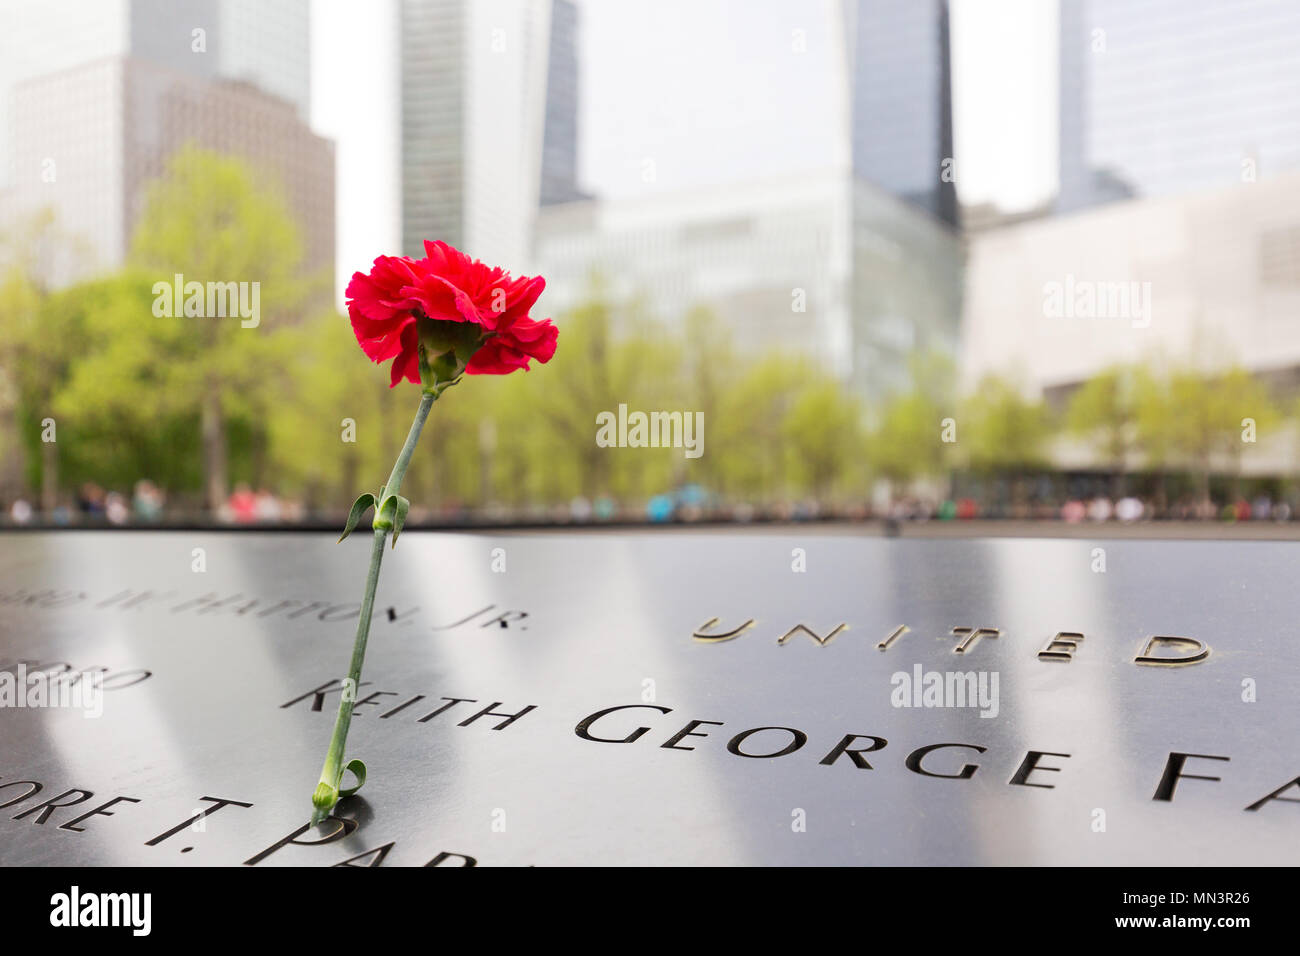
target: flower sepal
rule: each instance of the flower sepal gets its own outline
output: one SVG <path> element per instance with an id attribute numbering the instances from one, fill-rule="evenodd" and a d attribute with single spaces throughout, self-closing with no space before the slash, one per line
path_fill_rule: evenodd
<path id="1" fill-rule="evenodd" d="M 419 370 L 423 391 L 436 397 L 447 388 L 457 383 L 464 374 L 470 361 L 485 341 L 484 328 L 474 323 L 439 320 L 422 317 L 419 321 Z"/>
<path id="2" fill-rule="evenodd" d="M 310 825 L 315 826 L 329 818 L 334 808 L 340 800 L 357 792 L 364 786 L 367 772 L 364 762 L 355 758 L 339 771 L 338 778 L 332 785 L 324 779 L 319 783 L 312 796 L 313 812 Z M 343 773 L 350 770 L 358 780 L 353 787 L 340 789 Z"/>
<path id="3" fill-rule="evenodd" d="M 396 542 L 407 516 L 410 506 L 409 500 L 401 495 L 388 495 L 378 504 L 372 526 L 376 530 L 392 533 L 392 547 L 395 548 Z"/>
<path id="4" fill-rule="evenodd" d="M 322 781 L 318 785 L 312 796 L 313 813 L 311 818 L 310 825 L 315 826 L 325 821 L 330 815 L 339 798 L 339 792 L 337 788 Z"/>

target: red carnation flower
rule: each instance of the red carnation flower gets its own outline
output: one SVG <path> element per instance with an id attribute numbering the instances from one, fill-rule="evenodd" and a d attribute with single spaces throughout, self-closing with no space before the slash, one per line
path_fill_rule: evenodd
<path id="1" fill-rule="evenodd" d="M 531 358 L 545 364 L 555 353 L 558 331 L 549 319 L 533 320 L 528 314 L 546 285 L 543 277 L 512 277 L 503 269 L 489 267 L 443 242 L 425 242 L 426 258 L 415 260 L 405 257 L 379 256 L 369 273 L 355 273 L 347 289 L 348 309 L 354 333 L 365 354 L 379 364 L 392 358 L 390 388 L 403 379 L 420 384 L 419 348 L 421 339 L 438 338 L 441 323 L 470 323 L 481 330 L 465 352 L 472 353 L 463 370 L 468 374 L 505 374 L 518 369 L 528 369 Z"/>
<path id="2" fill-rule="evenodd" d="M 411 506 L 400 493 L 402 482 L 432 406 L 442 392 L 466 374 L 504 374 L 528 367 L 532 359 L 546 364 L 555 353 L 558 331 L 549 319 L 533 320 L 528 314 L 546 285 L 541 277 L 512 277 L 501 268 L 490 268 L 441 242 L 425 242 L 426 258 L 378 256 L 369 273 L 355 272 L 347 288 L 348 311 L 355 336 L 365 354 L 378 364 L 392 359 L 390 388 L 403 378 L 422 386 L 420 402 L 405 443 L 380 493 L 362 492 L 350 509 L 341 540 L 348 536 L 369 509 L 375 510 L 371 523 L 374 539 L 348 679 L 359 686 L 385 541 L 391 533 L 394 546 Z M 354 700 L 343 695 L 318 785 L 312 795 L 312 826 L 328 818 L 337 802 L 363 786 L 367 770 L 361 760 L 345 761 L 347 736 L 353 714 Z M 346 789 L 341 785 L 346 771 L 354 775 L 357 785 Z"/>

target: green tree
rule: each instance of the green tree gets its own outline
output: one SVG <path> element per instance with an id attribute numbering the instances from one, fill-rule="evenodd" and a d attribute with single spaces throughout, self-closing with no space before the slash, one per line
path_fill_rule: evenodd
<path id="1" fill-rule="evenodd" d="M 686 464 L 690 479 L 719 494 L 728 493 L 726 462 L 728 458 L 749 453 L 750 437 L 733 428 L 726 414 L 727 394 L 737 385 L 744 363 L 737 354 L 730 331 L 712 310 L 702 307 L 691 310 L 685 317 L 681 351 L 681 375 L 684 390 L 682 406 L 685 410 L 702 412 L 707 437 L 704 454 Z"/>
<path id="2" fill-rule="evenodd" d="M 270 462 L 279 492 L 301 494 L 309 511 L 347 509 L 358 494 L 366 490 L 394 459 L 404 437 L 401 420 L 416 402 L 416 386 L 389 388 L 388 370 L 370 362 L 359 349 L 347 319 L 330 311 L 281 332 L 283 350 L 294 357 L 278 380 L 267 420 Z"/>
<path id="3" fill-rule="evenodd" d="M 73 354 L 68 344 L 76 341 L 81 330 L 73 324 L 52 324 L 56 319 L 68 317 L 66 310 L 47 309 L 45 293 L 19 266 L 10 266 L 0 281 L 0 366 L 3 370 L 3 435 L 6 469 L 5 484 L 12 487 L 24 482 L 17 464 L 22 461 L 21 448 L 32 445 L 30 423 L 38 423 L 48 415 L 53 394 L 68 374 Z M 58 489 L 58 447 L 56 442 L 40 442 L 41 507 L 47 511 L 56 505 Z"/>
<path id="4" fill-rule="evenodd" d="M 793 474 L 802 487 L 812 492 L 820 503 L 831 499 L 836 483 L 851 476 L 862 457 L 862 411 L 860 403 L 848 394 L 837 381 L 822 378 L 806 381 L 795 394 L 782 424 L 782 432 L 787 448 L 794 456 Z"/>
<path id="5" fill-rule="evenodd" d="M 1045 448 L 1051 429 L 1048 413 L 1041 401 L 1032 401 L 1025 398 L 1018 387 L 1008 379 L 996 376 L 986 376 L 964 401 L 962 414 L 957 417 L 959 431 L 958 443 L 965 451 L 969 465 L 973 470 L 986 472 L 1042 467 L 1046 461 Z"/>
<path id="6" fill-rule="evenodd" d="M 252 171 L 241 161 L 187 146 L 172 156 L 164 177 L 152 185 L 130 248 L 129 265 L 151 285 L 154 298 L 96 313 L 92 322 L 104 348 L 79 360 L 58 404 L 65 413 L 83 418 L 109 417 L 119 423 L 192 415 L 199 421 L 205 499 L 209 509 L 219 509 L 227 493 L 230 420 L 240 418 L 262 442 L 274 383 L 290 359 L 274 332 L 298 319 L 313 286 L 300 276 L 301 242 L 280 193 L 257 184 Z M 188 282 L 237 282 L 257 290 L 260 313 L 256 327 L 246 327 L 240 317 L 185 316 L 183 302 L 172 302 L 173 315 L 161 314 L 162 298 L 178 273 Z"/>
<path id="7" fill-rule="evenodd" d="M 598 293 L 560 321 L 560 347 L 542 379 L 507 388 L 513 397 L 506 417 L 498 419 L 498 446 L 509 446 L 519 439 L 545 456 L 531 482 L 543 499 L 557 501 L 579 491 L 589 498 L 609 494 L 624 498 L 660 491 L 672 481 L 681 450 L 603 448 L 596 443 L 597 415 L 604 411 L 615 412 L 622 403 L 632 411 L 667 410 L 679 406 L 682 393 L 680 349 L 669 342 L 661 328 L 620 310 L 618 316 L 627 332 L 617 338 L 614 331 L 616 307 Z M 522 430 L 541 431 L 531 443 L 521 434 Z"/>
<path id="8" fill-rule="evenodd" d="M 955 414 L 956 406 L 953 395 L 956 372 L 952 359 L 940 353 L 918 353 L 909 359 L 910 386 L 905 390 L 892 396 L 885 402 L 870 438 L 869 457 L 875 469 L 891 482 L 903 484 L 918 478 L 936 478 L 951 468 L 951 445 L 943 441 L 943 421 Z"/>
<path id="9" fill-rule="evenodd" d="M 197 450 L 193 418 L 175 411 L 159 390 L 162 377 L 151 363 L 150 342 L 137 334 L 139 317 L 150 305 L 150 285 L 147 277 L 124 273 L 67 287 L 50 296 L 40 313 L 47 328 L 64 330 L 79 351 L 59 368 L 54 357 L 47 357 L 53 386 L 48 408 L 57 421 L 61 451 L 60 468 L 64 485 L 92 481 L 110 487 L 128 487 L 135 479 L 148 476 L 169 489 L 192 487 L 199 473 L 184 456 Z M 131 353 L 132 363 L 101 363 L 100 358 L 111 348 L 119 354 Z M 116 334 L 130 337 L 129 346 L 112 341 Z M 93 379 L 85 378 L 87 368 L 95 370 Z"/>
<path id="10" fill-rule="evenodd" d="M 1117 498 L 1124 494 L 1125 474 L 1129 457 L 1138 447 L 1137 411 L 1141 377 L 1140 371 L 1132 366 L 1116 365 L 1104 370 L 1084 383 L 1071 397 L 1066 410 L 1066 426 L 1070 432 L 1091 442 L 1115 471 L 1113 494 Z"/>
<path id="11" fill-rule="evenodd" d="M 33 428 L 52 413 L 53 397 L 67 376 L 74 357 L 84 352 L 81 323 L 82 314 L 74 308 L 47 308 L 52 280 L 60 271 L 83 262 L 88 248 L 85 241 L 63 229 L 52 209 L 43 208 L 17 219 L 0 236 L 0 464 L 0 489 L 14 493 L 27 482 L 22 464 L 24 447 L 40 447 L 31 472 L 39 472 L 42 507 L 48 511 L 56 505 L 59 486 L 59 443 L 39 441 Z"/>
<path id="12" fill-rule="evenodd" d="M 1139 439 L 1152 462 L 1162 466 L 1172 461 L 1189 465 L 1198 476 L 1198 492 L 1203 502 L 1210 499 L 1209 482 L 1216 458 L 1227 458 L 1235 475 L 1239 467 L 1248 418 L 1256 435 L 1279 421 L 1280 413 L 1263 383 L 1242 368 L 1235 366 L 1219 371 L 1207 372 L 1188 364 L 1173 367 L 1161 376 L 1151 376 L 1138 388 L 1137 421 Z"/>
<path id="13" fill-rule="evenodd" d="M 785 440 L 788 436 L 785 421 L 802 386 L 821 377 L 824 373 L 807 359 L 781 352 L 766 355 L 745 363 L 734 386 L 726 393 L 719 422 L 710 441 L 736 447 L 736 452 L 722 456 L 723 473 L 727 488 L 748 499 L 758 501 L 790 494 L 796 490 L 792 456 Z M 717 432 L 725 432 L 725 437 L 717 437 Z"/>

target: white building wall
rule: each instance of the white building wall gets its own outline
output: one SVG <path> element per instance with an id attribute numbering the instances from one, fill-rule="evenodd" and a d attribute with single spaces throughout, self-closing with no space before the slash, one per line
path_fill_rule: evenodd
<path id="1" fill-rule="evenodd" d="M 985 374 L 1018 369 L 1033 390 L 1078 383 L 1110 364 L 1163 355 L 1172 359 L 1197 358 L 1207 365 L 1235 361 L 1256 372 L 1300 365 L 1300 172 L 1259 182 L 1184 196 L 1126 201 L 1072 215 L 1030 221 L 976 234 L 969 241 L 963 336 L 963 381 L 968 387 Z M 1078 294 L 1082 283 L 1149 283 L 1149 316 L 1053 318 L 1045 307 L 1050 283 L 1067 283 L 1072 277 Z"/>
<path id="2" fill-rule="evenodd" d="M 126 249 L 126 192 L 124 182 L 124 60 L 115 56 L 20 84 L 14 90 L 11 115 L 13 188 L 4 219 L 6 223 L 20 222 L 22 218 L 49 207 L 54 212 L 57 231 L 70 239 L 64 251 L 72 253 L 45 265 L 48 280 L 58 285 L 114 267 L 123 260 Z"/>
<path id="3" fill-rule="evenodd" d="M 1033 220 L 973 235 L 969 240 L 962 341 L 962 388 L 971 390 L 985 374 L 1010 374 L 1033 397 L 1078 384 L 1114 364 L 1134 362 L 1194 363 L 1208 372 L 1234 364 L 1294 389 L 1300 382 L 1300 172 L 1259 182 L 1182 196 L 1122 201 L 1072 215 Z M 1149 292 L 1147 311 L 1104 317 L 1055 317 L 1048 310 L 1049 282 L 1064 285 L 1073 278 L 1076 307 L 1086 283 L 1135 283 Z M 1245 474 L 1291 473 L 1298 458 L 1295 428 L 1288 423 L 1260 435 L 1258 444 L 1244 449 L 1240 466 Z M 1092 449 L 1061 434 L 1052 455 L 1061 467 L 1106 466 Z"/>
<path id="4" fill-rule="evenodd" d="M 7 161 L 0 164 L 0 189 L 19 184 L 13 147 L 12 90 L 20 81 L 49 72 L 55 72 L 93 59 L 126 53 L 129 40 L 128 0 L 104 0 L 91 4 L 78 0 L 46 0 L 37 4 L 27 0 L 0 0 L 0 156 Z"/>

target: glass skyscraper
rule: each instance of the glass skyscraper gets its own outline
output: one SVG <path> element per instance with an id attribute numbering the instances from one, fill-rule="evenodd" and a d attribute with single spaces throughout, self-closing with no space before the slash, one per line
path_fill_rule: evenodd
<path id="1" fill-rule="evenodd" d="M 577 186 L 579 64 L 577 46 L 578 12 L 575 4 L 569 0 L 554 0 L 550 28 L 544 139 L 542 157 L 540 201 L 542 206 L 588 198 Z"/>
<path id="2" fill-rule="evenodd" d="M 1127 196 L 1152 196 L 1240 184 L 1300 166 L 1300 5 L 1291 0 L 1060 0 L 1060 211 L 1071 211 Z"/>
<path id="3" fill-rule="evenodd" d="M 423 239 L 439 238 L 459 247 L 465 243 L 463 188 L 465 176 L 465 140 L 462 134 L 465 123 L 465 12 L 462 0 L 402 0 L 400 21 L 401 37 L 401 88 L 402 254 L 423 257 Z"/>
<path id="4" fill-rule="evenodd" d="M 535 216 L 540 205 L 583 198 L 576 185 L 578 60 L 576 48 L 577 8 L 567 0 L 401 0 L 401 73 L 402 253 L 422 256 L 424 239 L 443 239 L 479 258 L 517 271 L 526 268 Z"/>
<path id="5" fill-rule="evenodd" d="M 950 224 L 957 224 L 958 214 L 951 160 L 953 156 L 948 0 L 847 0 L 844 5 L 851 101 L 851 139 L 853 168 L 857 175 Z"/>

